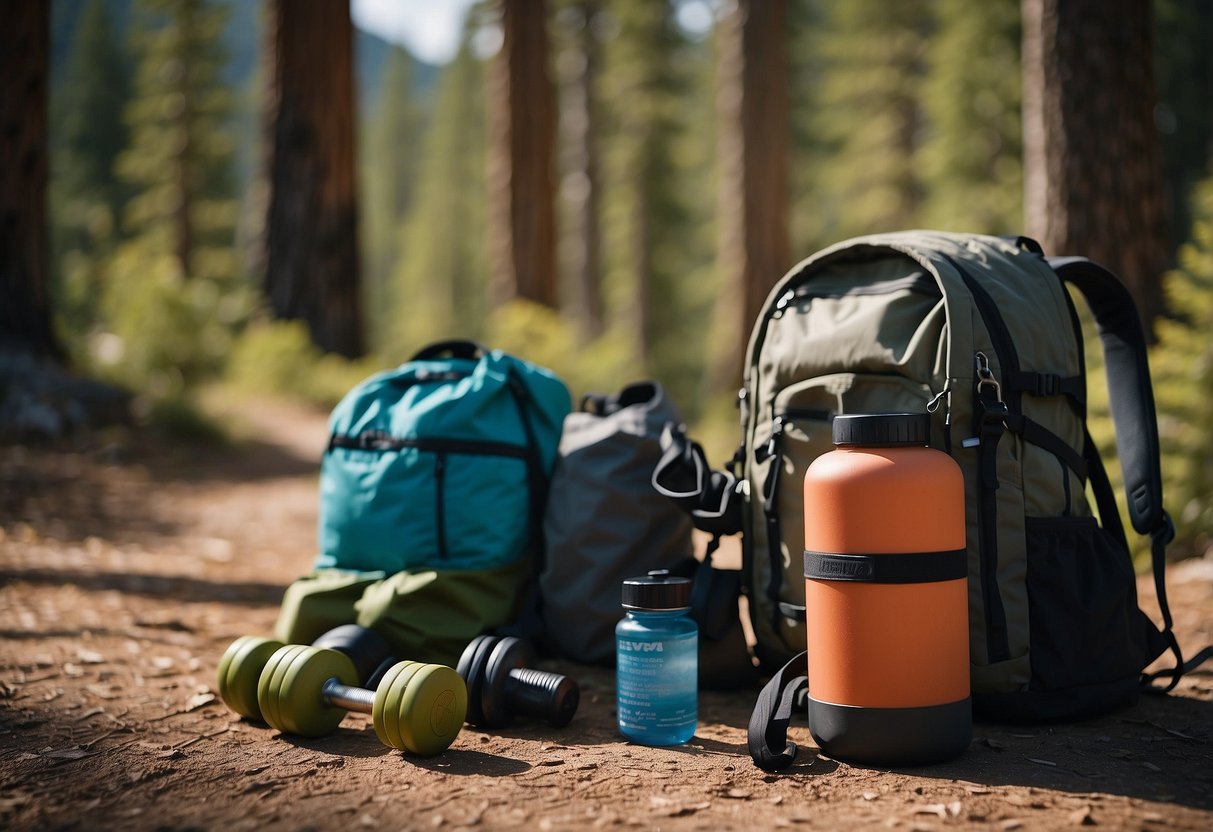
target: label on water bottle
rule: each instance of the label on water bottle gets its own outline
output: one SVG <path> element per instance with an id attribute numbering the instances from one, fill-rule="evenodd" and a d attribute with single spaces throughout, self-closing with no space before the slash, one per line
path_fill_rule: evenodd
<path id="1" fill-rule="evenodd" d="M 684 742 L 692 736 L 697 722 L 697 635 L 691 634 L 685 637 L 656 640 L 643 640 L 620 638 L 617 642 L 617 711 L 620 730 L 632 739 L 657 744 Z"/>

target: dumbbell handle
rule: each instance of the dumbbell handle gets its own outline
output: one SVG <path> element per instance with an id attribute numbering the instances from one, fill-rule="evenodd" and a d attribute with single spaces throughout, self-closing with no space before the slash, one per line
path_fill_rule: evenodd
<path id="1" fill-rule="evenodd" d="M 565 676 L 557 673 L 527 667 L 510 669 L 504 688 L 506 698 L 517 713 L 547 720 L 559 726 L 567 724 L 577 706 L 577 698 L 572 690 L 577 684 Z M 553 703 L 562 703 L 554 712 Z"/>
<path id="2" fill-rule="evenodd" d="M 323 685 L 321 693 L 324 702 L 331 706 L 344 709 L 348 711 L 371 714 L 373 710 L 375 692 L 364 688 L 344 685 L 336 678 L 331 678 Z"/>

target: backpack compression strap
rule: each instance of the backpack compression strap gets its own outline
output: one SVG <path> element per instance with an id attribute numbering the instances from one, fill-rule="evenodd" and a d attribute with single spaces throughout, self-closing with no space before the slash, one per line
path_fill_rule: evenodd
<path id="1" fill-rule="evenodd" d="M 1107 269 L 1083 257 L 1049 257 L 1046 261 L 1062 279 L 1080 290 L 1095 317 L 1105 357 L 1107 383 L 1131 522 L 1136 532 L 1150 536 L 1153 574 L 1157 597 L 1164 624 L 1162 634 L 1175 658 L 1175 666 L 1143 677 L 1143 682 L 1149 690 L 1169 691 L 1175 687 L 1182 675 L 1213 655 L 1213 648 L 1207 648 L 1186 665 L 1174 634 L 1165 585 L 1165 548 L 1175 536 L 1174 522 L 1163 508 L 1158 431 L 1144 335 L 1135 305 L 1127 288 Z M 1168 678 L 1169 682 L 1161 689 L 1152 687 L 1150 683 Z"/>
<path id="2" fill-rule="evenodd" d="M 796 744 L 787 739 L 788 727 L 798 699 L 808 686 L 807 671 L 807 652 L 801 652 L 781 668 L 764 687 L 757 700 L 748 725 L 748 748 L 755 765 L 766 771 L 776 771 L 788 767 L 794 760 L 798 750 Z"/>

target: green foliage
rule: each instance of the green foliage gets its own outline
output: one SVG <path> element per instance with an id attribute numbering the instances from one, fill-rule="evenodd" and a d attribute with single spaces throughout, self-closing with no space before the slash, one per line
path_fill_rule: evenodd
<path id="1" fill-rule="evenodd" d="M 1177 538 L 1168 550 L 1170 557 L 1201 556 L 1213 542 L 1213 438 L 1206 399 L 1213 394 L 1213 346 L 1207 334 L 1213 329 L 1213 177 L 1209 177 L 1194 190 L 1191 208 L 1193 223 L 1190 239 L 1179 250 L 1179 266 L 1164 277 L 1164 290 L 1175 315 L 1155 322 L 1157 341 L 1151 348 L 1149 360 L 1158 421 L 1164 504 L 1177 526 Z M 1148 565 L 1149 540 L 1134 533 L 1128 519 L 1114 427 L 1111 416 L 1102 349 L 1092 316 L 1080 306 L 1088 371 L 1088 418 L 1091 435 L 1101 453 L 1117 498 L 1124 525 L 1139 568 Z"/>
<path id="2" fill-rule="evenodd" d="M 931 39 L 927 75 L 921 92 L 928 129 L 917 155 L 926 194 L 922 225 L 932 228 L 994 234 L 1016 233 L 1023 224 L 1020 35 L 1020 0 L 990 0 L 981 4 L 962 0 L 935 0 L 938 29 Z"/>
<path id="3" fill-rule="evenodd" d="M 54 161 L 48 190 L 52 265 L 55 305 L 62 340 L 72 354 L 82 349 L 80 336 L 88 327 L 99 303 L 101 263 L 118 238 L 117 220 L 130 190 L 113 176 L 114 161 L 127 145 L 130 136 L 120 114 L 131 89 L 127 55 L 112 27 L 105 0 L 89 0 L 76 24 L 66 67 L 51 92 L 51 139 Z"/>
<path id="4" fill-rule="evenodd" d="M 106 265 L 100 307 L 101 324 L 91 337 L 93 367 L 104 377 L 156 398 L 180 394 L 188 385 L 215 375 L 222 367 L 233 341 L 233 334 L 251 302 L 250 291 L 233 287 L 223 290 L 216 282 L 186 278 L 176 257 L 139 239 L 121 245 Z"/>
<path id="5" fill-rule="evenodd" d="M 1194 189 L 1191 207 L 1193 222 L 1190 240 L 1180 249 L 1178 267 L 1166 276 L 1164 285 L 1169 305 L 1178 315 L 1156 322 L 1157 343 L 1151 357 L 1163 460 L 1164 497 L 1179 530 L 1174 551 L 1181 554 L 1203 554 L 1213 541 L 1213 428 L 1208 402 L 1213 395 L 1213 344 L 1208 337 L 1213 328 L 1213 175 Z"/>
<path id="6" fill-rule="evenodd" d="M 371 343 L 382 343 L 384 333 L 392 329 L 395 320 L 389 302 L 391 295 L 390 279 L 395 266 L 405 252 L 400 230 L 412 202 L 420 165 L 424 119 L 421 105 L 411 94 L 411 56 L 403 49 L 393 46 L 388 54 L 374 117 L 364 122 L 360 137 L 361 188 L 360 215 L 364 260 L 364 298 L 365 318 L 372 327 Z"/>
<path id="7" fill-rule="evenodd" d="M 306 323 L 299 321 L 265 321 L 256 321 L 246 329 L 234 343 L 227 365 L 225 378 L 236 389 L 252 395 L 277 394 L 331 409 L 355 384 L 384 367 L 380 360 L 370 357 L 352 361 L 333 353 L 324 354 L 311 342 Z"/>
<path id="8" fill-rule="evenodd" d="M 484 67 L 470 47 L 476 23 L 467 25 L 459 54 L 440 77 L 433 117 L 427 130 L 423 150 L 424 162 L 400 237 L 403 242 L 386 305 L 391 309 L 391 320 L 385 323 L 382 339 L 384 353 L 396 360 L 407 356 L 409 345 L 455 336 L 477 336 L 488 310 L 486 285 L 487 265 L 485 248 L 487 185 Z"/>
<path id="9" fill-rule="evenodd" d="M 524 299 L 515 299 L 490 313 L 485 339 L 489 346 L 500 349 L 552 370 L 568 385 L 576 402 L 584 392 L 614 392 L 632 379 L 631 358 L 628 342 L 618 333 L 609 333 L 587 344 L 580 344 L 574 324 L 551 309 Z"/>
<path id="10" fill-rule="evenodd" d="M 915 161 L 925 130 L 922 89 L 927 67 L 932 5 L 930 0 L 904 0 L 895 4 L 876 0 L 851 0 L 829 5 L 822 26 L 814 32 L 811 43 L 824 65 L 812 128 L 829 160 L 815 169 L 809 207 L 797 206 L 797 210 L 810 210 L 820 217 L 822 238 L 831 241 L 861 234 L 918 226 L 925 189 Z"/>
<path id="11" fill-rule="evenodd" d="M 138 56 L 134 93 L 125 113 L 131 144 L 115 160 L 120 186 L 131 194 L 124 207 L 128 239 L 103 256 L 64 256 L 64 294 L 80 311 L 76 323 L 86 339 L 71 346 L 79 364 L 156 402 L 184 401 L 192 385 L 216 375 L 222 368 L 236 335 L 255 303 L 255 294 L 238 276 L 234 238 L 236 205 L 231 174 L 232 146 L 227 132 L 230 95 L 220 79 L 224 59 L 217 40 L 225 17 L 223 10 L 200 0 L 144 0 L 137 7 L 136 27 L 131 38 Z"/>
<path id="12" fill-rule="evenodd" d="M 232 171 L 234 148 L 228 120 L 232 107 L 231 91 L 220 82 L 225 59 L 220 40 L 227 10 L 205 0 L 140 0 L 136 8 L 138 25 L 131 39 L 139 60 L 135 76 L 134 95 L 125 112 L 131 135 L 131 147 L 116 161 L 119 178 L 137 191 L 126 207 L 125 229 L 161 251 L 171 253 L 183 261 L 180 266 L 187 277 L 230 282 L 238 270 L 233 237 L 237 212 Z"/>
<path id="13" fill-rule="evenodd" d="M 658 377 L 682 407 L 693 411 L 698 405 L 704 348 L 714 288 L 719 282 L 712 265 L 714 250 L 711 217 L 714 200 L 711 135 L 715 132 L 709 102 L 713 84 L 708 50 L 694 51 L 676 25 L 669 3 L 618 4 L 607 9 L 615 34 L 606 45 L 602 85 L 605 131 L 612 138 L 605 150 L 604 238 L 606 242 L 604 278 L 609 330 L 630 341 L 637 360 L 633 375 Z"/>

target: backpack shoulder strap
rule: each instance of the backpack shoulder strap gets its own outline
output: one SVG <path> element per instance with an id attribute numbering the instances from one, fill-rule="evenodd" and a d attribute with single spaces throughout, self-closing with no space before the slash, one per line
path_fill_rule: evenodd
<path id="1" fill-rule="evenodd" d="M 1128 290 L 1113 274 L 1100 265 L 1081 257 L 1054 257 L 1047 260 L 1062 279 L 1080 290 L 1095 317 L 1105 356 L 1110 399 L 1132 525 L 1141 534 L 1174 536 L 1171 522 L 1163 508 L 1159 446 L 1154 400 L 1148 367 L 1145 339 L 1136 307 Z"/>
<path id="2" fill-rule="evenodd" d="M 1150 378 L 1144 334 L 1135 304 L 1126 286 L 1107 269 L 1083 257 L 1049 257 L 1046 261 L 1062 279 L 1079 290 L 1086 300 L 1095 318 L 1104 353 L 1111 411 L 1115 428 L 1131 523 L 1137 532 L 1151 537 L 1151 557 L 1156 593 L 1164 624 L 1162 634 L 1175 658 L 1175 667 L 1162 670 L 1142 679 L 1145 684 L 1170 677 L 1164 690 L 1173 689 L 1183 674 L 1208 657 L 1207 649 L 1186 665 L 1174 634 L 1165 585 L 1165 548 L 1175 536 L 1174 522 L 1163 508 L 1159 442 L 1154 399 Z"/>

